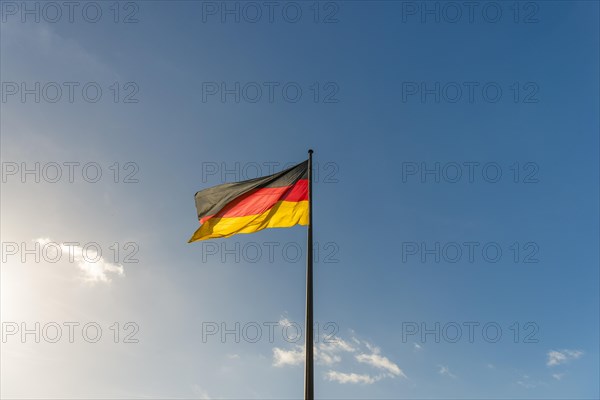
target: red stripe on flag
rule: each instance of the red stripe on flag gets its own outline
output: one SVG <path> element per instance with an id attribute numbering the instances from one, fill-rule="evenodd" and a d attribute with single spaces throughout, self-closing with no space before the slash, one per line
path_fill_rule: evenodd
<path id="1" fill-rule="evenodd" d="M 273 207 L 277 202 L 281 201 L 296 202 L 308 200 L 308 179 L 300 179 L 293 185 L 281 187 L 255 189 L 233 200 L 229 203 L 220 211 L 214 215 L 204 217 L 199 221 L 202 223 L 213 217 L 236 217 L 254 215 L 260 214 Z"/>

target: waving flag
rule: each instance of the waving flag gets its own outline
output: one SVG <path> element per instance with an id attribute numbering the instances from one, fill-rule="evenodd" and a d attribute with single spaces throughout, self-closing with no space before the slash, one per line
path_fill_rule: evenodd
<path id="1" fill-rule="evenodd" d="M 284 171 L 268 176 L 235 183 L 229 183 L 220 185 L 200 191 L 195 194 L 195 200 L 198 218 L 201 225 L 192 236 L 188 242 L 217 238 L 224 238 L 240 233 L 252 233 L 268 228 L 290 227 L 296 225 L 308 225 L 309 221 L 308 170 L 308 160 Z"/>
<path id="2" fill-rule="evenodd" d="M 296 225 L 308 225 L 307 234 L 306 305 L 306 317 L 304 393 L 305 400 L 314 400 L 313 283 L 313 246 L 312 201 L 312 159 L 313 149 L 308 149 L 308 160 L 279 173 L 268 176 L 235 183 L 224 184 L 200 191 L 195 194 L 197 213 L 201 225 L 188 242 L 217 238 L 225 238 L 240 233 L 252 233 L 266 228 L 289 227 Z"/>

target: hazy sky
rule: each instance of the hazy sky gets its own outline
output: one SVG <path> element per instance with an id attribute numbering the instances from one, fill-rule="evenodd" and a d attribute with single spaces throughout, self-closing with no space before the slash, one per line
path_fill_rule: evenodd
<path id="1" fill-rule="evenodd" d="M 303 391 L 303 343 L 306 228 L 274 229 L 218 241 L 186 243 L 198 225 L 193 196 L 201 188 L 275 172 L 305 159 L 307 148 L 314 148 L 316 181 L 314 185 L 316 366 L 315 395 L 321 398 L 599 398 L 599 159 L 599 6 L 592 1 L 486 2 L 299 1 L 293 2 L 109 1 L 64 3 L 2 1 L 0 34 L 2 191 L 1 348 L 1 396 L 8 398 L 301 398 Z"/>

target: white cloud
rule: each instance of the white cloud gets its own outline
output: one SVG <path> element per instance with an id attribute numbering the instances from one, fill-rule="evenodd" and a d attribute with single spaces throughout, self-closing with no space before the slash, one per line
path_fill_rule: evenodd
<path id="1" fill-rule="evenodd" d="M 322 364 L 330 366 L 337 363 L 341 362 L 341 358 L 340 353 L 357 351 L 354 347 L 347 342 L 340 338 L 335 338 L 320 343 L 314 346 L 314 358 L 316 363 Z M 273 366 L 280 367 L 287 365 L 299 365 L 304 363 L 305 354 L 304 345 L 297 345 L 292 349 L 288 350 L 276 347 L 273 350 Z M 291 323 L 286 318 L 282 318 L 278 323 L 282 326 L 289 326 Z"/>
<path id="2" fill-rule="evenodd" d="M 304 350 L 304 346 L 297 346 L 291 350 L 286 350 L 276 347 L 273 350 L 273 365 L 277 367 L 282 367 L 288 365 L 299 365 L 304 363 L 304 356 L 305 358 Z"/>
<path id="3" fill-rule="evenodd" d="M 388 359 L 388 358 L 379 354 L 379 349 L 375 348 L 375 352 L 371 354 L 360 354 L 356 356 L 357 361 L 371 365 L 372 367 L 386 371 L 394 376 L 399 376 L 405 378 L 407 377 L 402 370 L 398 367 L 399 366 Z"/>
<path id="4" fill-rule="evenodd" d="M 340 338 L 334 338 L 328 340 L 321 343 L 319 347 L 323 350 L 331 351 L 334 352 L 338 351 L 349 352 L 353 352 L 357 350 L 352 345 Z"/>
<path id="5" fill-rule="evenodd" d="M 316 363 L 329 366 L 342 363 L 349 360 L 354 360 L 359 363 L 368 365 L 378 371 L 374 374 L 347 372 L 329 370 L 324 377 L 330 381 L 341 383 L 352 383 L 371 384 L 385 378 L 407 377 L 400 367 L 382 354 L 379 348 L 367 342 L 362 342 L 352 335 L 350 342 L 337 337 L 329 341 L 318 343 L 314 348 L 314 357 Z M 296 345 L 292 348 L 286 349 L 277 347 L 273 348 L 273 366 L 278 367 L 302 365 L 305 360 L 304 346 Z M 286 325 L 288 319 L 282 318 L 280 325 Z M 354 354 L 353 358 L 344 358 L 349 354 Z"/>
<path id="6" fill-rule="evenodd" d="M 34 241 L 41 246 L 42 253 L 47 260 L 62 260 L 76 263 L 82 274 L 81 278 L 85 281 L 91 283 L 111 283 L 111 276 L 124 276 L 124 267 L 120 264 L 112 263 L 106 260 L 97 249 L 101 249 L 98 245 L 90 243 L 85 248 L 78 245 L 74 245 L 62 243 L 57 243 L 48 238 L 39 238 Z"/>
<path id="7" fill-rule="evenodd" d="M 227 357 L 228 358 L 233 360 L 234 359 L 240 359 L 240 356 L 237 354 L 228 354 Z"/>
<path id="8" fill-rule="evenodd" d="M 551 375 L 553 376 L 552 377 L 556 380 L 562 380 L 562 378 L 563 378 L 565 374 L 563 373 L 555 373 Z"/>
<path id="9" fill-rule="evenodd" d="M 196 384 L 192 385 L 192 390 L 194 394 L 195 398 L 196 398 L 200 400 L 210 400 L 210 396 L 208 394 L 203 388 Z"/>
<path id="10" fill-rule="evenodd" d="M 456 380 L 457 376 L 453 374 L 447 366 L 439 365 L 438 366 L 439 368 L 438 373 L 443 376 L 447 376 Z"/>
<path id="11" fill-rule="evenodd" d="M 584 354 L 583 351 L 575 350 L 564 349 L 559 351 L 554 350 L 550 350 L 547 354 L 547 360 L 546 365 L 551 367 L 566 363 L 572 360 L 578 359 Z"/>
<path id="12" fill-rule="evenodd" d="M 537 385 L 531 382 L 525 381 L 520 381 L 522 380 L 518 381 L 517 380 L 517 384 L 526 388 L 527 389 L 531 389 L 536 387 Z"/>
<path id="13" fill-rule="evenodd" d="M 315 351 L 315 358 L 318 364 L 319 363 L 324 364 L 330 366 L 337 363 L 341 362 L 341 357 L 338 355 L 333 354 L 325 352 L 317 351 Z"/>
<path id="14" fill-rule="evenodd" d="M 380 349 L 377 347 L 367 342 L 365 342 L 365 347 L 366 345 L 367 349 L 373 353 L 379 353 Z"/>
<path id="15" fill-rule="evenodd" d="M 330 366 L 337 363 L 341 362 L 341 358 L 337 353 L 344 352 L 355 351 L 347 343 L 342 340 L 338 342 L 322 343 L 314 347 L 314 358 L 316 363 L 322 364 Z M 297 345 L 292 349 L 288 350 L 276 347 L 273 350 L 273 365 L 277 367 L 282 367 L 288 365 L 299 365 L 304 363 L 305 354 L 304 345 Z"/>
<path id="16" fill-rule="evenodd" d="M 326 365 L 330 365 L 341 362 L 341 357 L 338 353 L 351 352 L 355 352 L 356 350 L 352 345 L 340 338 L 335 338 L 329 340 L 326 342 L 319 343 L 315 350 L 315 357 L 318 362 Z"/>
<path id="17" fill-rule="evenodd" d="M 522 375 L 521 379 L 515 383 L 527 389 L 531 389 L 542 386 L 548 386 L 545 382 L 537 380 L 538 381 L 534 381 L 527 375 Z"/>
<path id="18" fill-rule="evenodd" d="M 380 377 L 373 377 L 367 374 L 345 373 L 331 370 L 326 373 L 326 377 L 329 381 L 333 381 L 344 384 L 348 383 L 357 384 L 372 384 L 376 382 L 382 378 Z"/>

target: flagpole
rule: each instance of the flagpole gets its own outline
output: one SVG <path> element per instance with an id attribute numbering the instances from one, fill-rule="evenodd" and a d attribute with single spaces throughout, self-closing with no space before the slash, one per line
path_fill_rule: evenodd
<path id="1" fill-rule="evenodd" d="M 305 400 L 314 400 L 314 382 L 313 359 L 313 244 L 312 209 L 312 159 L 313 149 L 308 149 L 308 198 L 309 216 L 307 240 L 307 259 L 306 282 L 306 313 L 305 328 L 306 332 L 305 343 L 305 357 L 304 396 Z"/>

